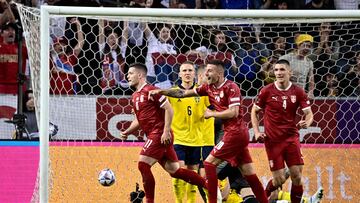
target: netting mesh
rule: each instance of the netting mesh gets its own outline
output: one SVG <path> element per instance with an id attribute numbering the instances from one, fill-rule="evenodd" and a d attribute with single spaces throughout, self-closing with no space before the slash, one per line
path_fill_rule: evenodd
<path id="1" fill-rule="evenodd" d="M 51 138 L 57 146 L 51 148 L 50 155 L 54 172 L 51 199 L 66 198 L 85 191 L 90 194 L 96 194 L 93 200 L 109 200 L 113 198 L 98 185 L 93 182 L 97 172 L 106 166 L 117 172 L 131 171 L 136 167 L 135 163 L 111 162 L 112 159 L 136 160 L 137 151 L 127 145 L 120 148 L 108 147 L 115 145 L 119 132 L 129 126 L 133 118 L 129 96 L 132 92 L 126 81 L 126 73 L 131 63 L 140 62 L 147 65 L 149 82 L 161 88 L 168 88 L 179 83 L 177 74 L 180 64 L 186 61 L 192 61 L 199 66 L 214 58 L 223 60 L 226 65 L 226 77 L 238 84 L 244 97 L 243 106 L 246 111 L 244 119 L 250 124 L 250 111 L 254 97 L 263 86 L 274 81 L 272 66 L 279 58 L 287 58 L 294 69 L 294 82 L 304 87 L 313 101 L 314 122 L 311 128 L 300 131 L 300 140 L 304 144 L 306 162 L 312 163 L 305 173 L 305 193 L 310 194 L 319 184 L 326 185 L 328 201 L 359 201 L 358 185 L 351 180 L 356 178 L 359 167 L 357 146 L 360 142 L 359 135 L 360 55 L 359 57 L 360 21 L 355 19 L 225 19 L 125 17 L 65 16 L 53 15 L 50 20 L 50 91 L 50 121 L 59 127 L 58 133 Z M 41 109 L 39 102 L 40 39 L 39 10 L 20 6 L 21 19 L 25 30 L 26 43 L 28 48 L 37 112 Z M 265 152 L 256 148 L 251 151 L 258 167 L 264 167 L 267 162 Z M 132 174 L 124 173 L 121 184 L 133 184 L 134 179 L 140 181 L 138 176 Z M 66 189 L 75 179 L 87 183 L 82 187 L 70 191 Z M 128 141 L 142 141 L 147 137 L 139 130 Z M 128 195 L 131 192 L 126 190 L 115 196 L 120 198 Z M 323 156 L 328 154 L 332 156 L 323 164 Z M 335 195 L 330 192 L 341 191 L 341 195 Z M 347 168 L 345 164 L 351 164 L 353 168 Z M 78 201 L 83 201 L 87 198 L 82 196 Z M 268 170 L 261 175 L 269 175 Z M 75 146 L 84 146 L 81 150 Z"/>

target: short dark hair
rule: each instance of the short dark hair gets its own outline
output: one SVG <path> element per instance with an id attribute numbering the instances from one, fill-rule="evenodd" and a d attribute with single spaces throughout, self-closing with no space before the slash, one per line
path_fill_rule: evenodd
<path id="1" fill-rule="evenodd" d="M 132 67 L 136 68 L 136 69 L 141 71 L 145 73 L 146 75 L 147 73 L 147 69 L 146 65 L 145 65 L 141 63 L 134 63 L 132 64 L 128 67 Z"/>
<path id="2" fill-rule="evenodd" d="M 207 61 L 207 65 L 210 64 L 210 65 L 214 65 L 218 67 L 220 66 L 224 71 L 225 69 L 225 65 L 223 61 L 222 60 L 214 59 L 212 60 Z"/>
<path id="3" fill-rule="evenodd" d="M 281 59 L 277 61 L 276 64 L 281 64 L 286 65 L 290 67 L 290 62 L 288 60 L 284 59 Z"/>

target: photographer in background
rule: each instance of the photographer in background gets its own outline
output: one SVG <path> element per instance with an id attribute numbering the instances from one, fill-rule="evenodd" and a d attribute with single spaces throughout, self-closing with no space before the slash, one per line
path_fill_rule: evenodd
<path id="1" fill-rule="evenodd" d="M 22 104 L 23 106 L 23 113 L 21 118 L 17 120 L 12 119 L 14 120 L 13 121 L 14 126 L 15 124 L 16 130 L 13 134 L 13 139 L 19 139 L 38 140 L 39 138 L 39 131 L 36 118 L 35 106 L 34 99 L 33 90 L 30 90 L 30 89 L 25 91 Z M 57 134 L 58 130 L 57 126 L 51 123 L 49 123 L 49 136 L 50 138 Z M 18 135 L 18 133 L 22 133 L 22 135 Z"/>

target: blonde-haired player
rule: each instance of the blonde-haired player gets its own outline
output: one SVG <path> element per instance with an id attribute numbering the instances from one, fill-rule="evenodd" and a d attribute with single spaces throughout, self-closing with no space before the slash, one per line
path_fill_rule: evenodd
<path id="1" fill-rule="evenodd" d="M 201 156 L 202 146 L 206 145 L 209 149 L 206 151 L 210 152 L 214 145 L 214 119 L 204 119 L 204 113 L 206 109 L 210 104 L 207 97 L 176 98 L 168 97 L 174 111 L 174 115 L 171 127 L 174 134 L 174 147 L 178 157 L 181 166 L 191 170 L 197 171 L 199 166 Z M 185 62 L 180 66 L 179 77 L 182 83 L 172 88 L 188 90 L 192 89 L 198 85 L 195 82 L 195 77 L 196 73 L 195 66 L 192 62 Z M 186 190 L 187 202 L 195 202 L 196 192 L 196 186 L 186 183 L 182 180 L 178 179 L 173 179 L 174 192 L 175 194 L 177 203 L 183 202 Z"/>

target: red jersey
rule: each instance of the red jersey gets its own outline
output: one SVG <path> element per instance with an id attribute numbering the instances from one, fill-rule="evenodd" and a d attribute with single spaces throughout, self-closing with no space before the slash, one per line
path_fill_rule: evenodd
<path id="1" fill-rule="evenodd" d="M 18 43 L 6 44 L 1 41 L 0 44 L 0 93 L 9 94 L 17 94 L 18 88 L 17 89 L 18 80 L 17 82 L 18 72 Z M 24 46 L 23 45 L 22 54 L 22 62 L 23 74 L 25 71 L 27 55 L 26 47 Z"/>
<path id="2" fill-rule="evenodd" d="M 212 84 L 210 85 L 204 84 L 195 89 L 196 94 L 200 96 L 208 96 L 209 98 L 210 104 L 214 106 L 215 110 L 220 112 L 228 109 L 233 106 L 240 106 L 241 103 L 241 95 L 239 87 L 233 82 L 229 80 L 225 79 L 225 81 L 218 87 Z M 223 120 L 224 130 L 226 132 L 230 132 L 239 131 L 239 127 L 244 128 L 245 126 L 243 119 L 243 112 L 241 107 L 240 107 L 238 116 L 234 118 Z"/>
<path id="3" fill-rule="evenodd" d="M 145 132 L 148 137 L 152 135 L 162 135 L 164 128 L 165 120 L 165 110 L 161 108 L 168 99 L 164 96 L 159 94 L 153 95 L 153 100 L 148 100 L 148 94 L 150 90 L 158 89 L 158 88 L 149 84 L 145 84 L 138 90 L 132 94 L 132 102 L 133 108 L 140 125 L 141 129 Z"/>
<path id="4" fill-rule="evenodd" d="M 297 139 L 299 134 L 297 127 L 296 118 L 297 111 L 299 107 L 303 110 L 310 109 L 310 102 L 307 95 L 303 89 L 291 83 L 287 89 L 283 90 L 280 89 L 273 83 L 264 87 L 260 92 L 256 100 L 255 104 L 258 108 L 263 109 L 264 113 L 264 121 L 265 133 L 269 140 L 277 142 L 280 141 L 293 141 Z"/>

